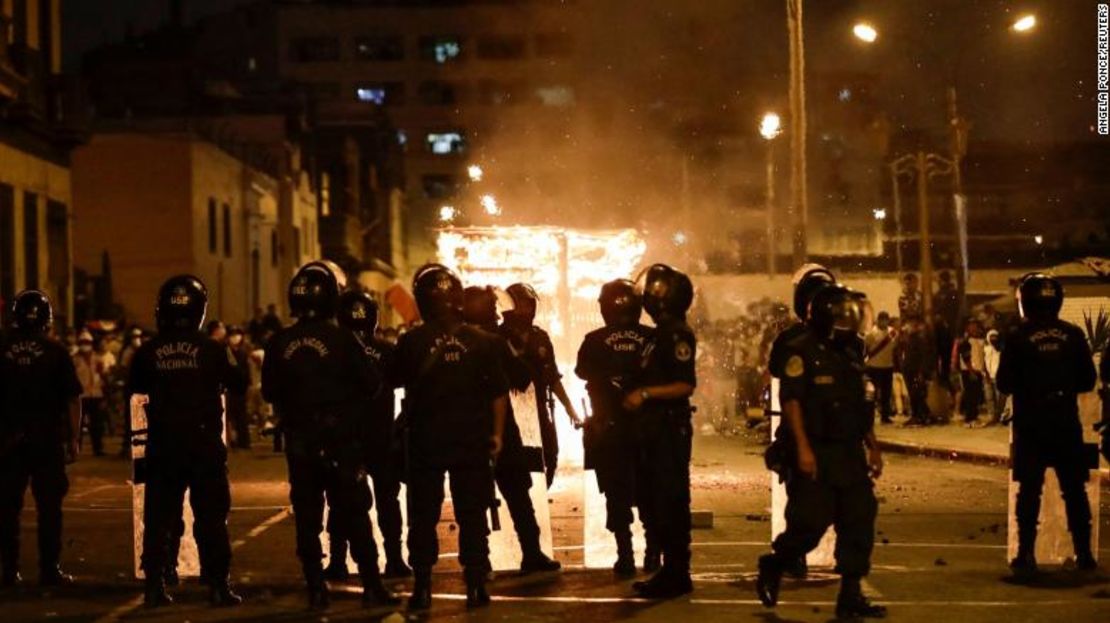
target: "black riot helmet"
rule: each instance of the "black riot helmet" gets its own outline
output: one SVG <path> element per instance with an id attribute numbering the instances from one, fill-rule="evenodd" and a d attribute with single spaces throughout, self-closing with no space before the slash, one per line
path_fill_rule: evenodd
<path id="1" fill-rule="evenodd" d="M 600 306 L 602 316 L 607 326 L 628 326 L 638 324 L 642 310 L 642 300 L 636 289 L 635 283 L 627 279 L 617 279 L 604 284 L 601 288 L 598 301 Z"/>
<path id="2" fill-rule="evenodd" d="M 866 321 L 866 297 L 840 284 L 832 283 L 824 286 L 815 293 L 810 304 L 807 325 L 821 338 L 836 340 L 855 337 L 860 334 Z"/>
<path id="3" fill-rule="evenodd" d="M 805 321 L 807 318 L 809 306 L 814 295 L 824 286 L 835 282 L 835 278 L 832 272 L 822 265 L 810 263 L 802 266 L 795 272 L 792 281 L 794 287 L 793 300 L 793 311 L 799 319 Z"/>
<path id="4" fill-rule="evenodd" d="M 497 307 L 497 296 L 493 288 L 489 286 L 469 286 L 464 289 L 463 319 L 466 323 L 485 328 L 495 328 L 498 320 Z"/>
<path id="5" fill-rule="evenodd" d="M 534 322 L 538 308 L 539 296 L 531 285 L 524 283 L 514 283 L 505 289 L 513 304 L 513 309 L 506 312 L 506 319 L 524 325 L 531 326 Z"/>
<path id="6" fill-rule="evenodd" d="M 193 275 L 183 274 L 172 277 L 163 283 L 158 293 L 155 312 L 156 322 L 160 331 L 186 330 L 191 331 L 200 330 L 206 314 L 208 299 L 208 292 L 202 281 Z"/>
<path id="7" fill-rule="evenodd" d="M 44 333 L 49 329 L 53 322 L 53 312 L 51 303 L 47 295 L 41 291 L 32 289 L 22 291 L 16 296 L 12 307 L 13 323 L 16 328 L 29 332 Z"/>
<path id="8" fill-rule="evenodd" d="M 293 317 L 301 319 L 316 318 L 330 319 L 335 317 L 337 311 L 339 295 L 342 288 L 341 282 L 345 282 L 345 278 L 339 268 L 333 264 L 320 261 L 313 261 L 300 268 L 290 283 L 288 291 L 288 298 L 290 310 Z"/>
<path id="9" fill-rule="evenodd" d="M 416 272 L 413 282 L 413 292 L 421 317 L 426 321 L 460 318 L 463 308 L 463 288 L 461 280 L 452 270 L 441 264 L 427 264 Z"/>
<path id="10" fill-rule="evenodd" d="M 1017 290 L 1017 296 L 1018 306 L 1022 317 L 1040 320 L 1057 318 L 1061 309 L 1064 298 L 1064 292 L 1062 284 L 1054 277 L 1041 273 L 1030 273 L 1022 277 Z"/>
<path id="11" fill-rule="evenodd" d="M 337 317 L 340 325 L 358 334 L 369 337 L 373 335 L 378 325 L 379 307 L 377 302 L 368 292 L 358 289 L 352 289 L 343 293 L 340 297 Z"/>
<path id="12" fill-rule="evenodd" d="M 663 318 L 673 318 L 684 319 L 693 301 L 693 286 L 688 276 L 674 268 L 664 264 L 654 264 L 642 272 L 637 282 L 637 289 L 641 296 L 644 309 L 655 322 Z"/>

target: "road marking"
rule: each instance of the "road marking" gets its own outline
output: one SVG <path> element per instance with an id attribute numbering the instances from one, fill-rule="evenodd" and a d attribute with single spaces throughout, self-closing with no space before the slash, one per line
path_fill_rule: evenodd
<path id="1" fill-rule="evenodd" d="M 284 505 L 279 512 L 268 518 L 250 530 L 244 538 L 238 539 L 231 544 L 232 550 L 238 549 L 249 540 L 255 538 L 270 528 L 291 515 L 292 509 Z M 93 623 L 108 623 L 117 621 L 122 617 L 142 606 L 144 598 L 140 595 L 122 604 L 100 618 L 96 619 Z"/>
<path id="2" fill-rule="evenodd" d="M 861 578 L 860 583 L 863 592 L 870 597 L 876 599 L 880 599 L 883 597 L 882 593 L 875 588 L 866 578 Z"/>
<path id="3" fill-rule="evenodd" d="M 131 486 L 127 484 L 107 484 L 103 485 L 97 486 L 87 490 L 72 494 L 67 496 L 70 499 L 80 499 L 105 490 L 115 488 L 128 488 Z"/>
<path id="4" fill-rule="evenodd" d="M 64 507 L 63 512 L 120 512 L 133 513 L 132 507 L 106 506 L 93 505 L 85 507 Z M 229 509 L 234 512 L 251 511 L 279 511 L 288 507 L 288 505 L 261 505 L 257 506 L 234 506 Z"/>

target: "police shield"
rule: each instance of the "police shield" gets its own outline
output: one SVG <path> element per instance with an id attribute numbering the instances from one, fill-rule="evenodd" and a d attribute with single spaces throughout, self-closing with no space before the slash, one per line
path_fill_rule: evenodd
<path id="1" fill-rule="evenodd" d="M 132 495 L 134 544 L 133 548 L 134 568 L 136 577 L 141 579 L 145 577 L 141 565 L 142 545 L 145 528 L 144 521 L 144 501 L 147 471 L 146 446 L 148 438 L 147 419 L 145 407 L 150 397 L 140 394 L 135 394 L 131 396 L 130 407 L 132 458 Z M 181 536 L 177 559 L 177 572 L 179 577 L 195 577 L 200 575 L 200 564 L 197 546 L 192 534 L 193 516 L 191 505 L 186 498 L 183 508 L 184 531 Z"/>
<path id="2" fill-rule="evenodd" d="M 540 548 L 547 555 L 553 558 L 553 544 L 541 439 L 535 390 L 531 385 L 526 392 L 513 392 L 510 398 L 514 417 L 520 431 L 532 483 L 529 492 L 540 533 Z M 519 569 L 522 556 L 514 525 L 507 506 L 499 490 L 495 486 L 498 503 L 491 506 L 490 515 L 496 514 L 498 521 L 492 522 L 489 543 L 491 568 L 496 571 Z"/>
<path id="3" fill-rule="evenodd" d="M 1038 563 L 1060 564 L 1074 557 L 1074 548 L 1068 527 L 1065 507 L 1054 469 L 1049 469 L 1045 475 L 1039 518 L 1035 557 Z M 1092 391 L 1080 395 L 1078 399 L 1079 413 L 1084 435 L 1084 454 L 1092 459 L 1090 466 L 1094 472 L 1087 481 L 1085 487 L 1093 519 L 1091 526 L 1091 550 L 1097 560 L 1098 556 L 1099 530 L 1100 479 L 1098 475 L 1098 436 L 1092 426 L 1101 420 L 1101 403 L 1097 392 Z M 1019 543 L 1016 510 L 1018 486 L 1011 466 L 1009 483 L 1007 561 L 1017 557 Z M 1013 430 L 1011 426 L 1011 448 L 1013 443 Z"/>
<path id="4" fill-rule="evenodd" d="M 772 541 L 786 529 L 785 511 L 787 500 L 786 487 L 777 474 L 771 473 L 771 535 Z M 835 531 L 831 526 L 822 538 L 818 546 L 807 555 L 807 564 L 812 567 L 834 567 Z M 771 378 L 770 398 L 771 428 L 772 434 L 777 431 L 781 421 L 781 406 L 779 400 L 779 379 Z"/>

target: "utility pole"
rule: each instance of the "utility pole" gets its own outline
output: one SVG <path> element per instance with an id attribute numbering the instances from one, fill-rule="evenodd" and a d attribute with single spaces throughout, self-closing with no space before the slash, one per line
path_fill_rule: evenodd
<path id="1" fill-rule="evenodd" d="M 789 92 L 791 135 L 791 171 L 790 186 L 791 194 L 790 213 L 792 218 L 793 268 L 797 268 L 806 262 L 808 252 L 807 243 L 808 208 L 806 174 L 806 123 L 803 6 L 803 0 L 786 0 L 790 55 L 790 88 Z"/>
<path id="2" fill-rule="evenodd" d="M 952 174 L 954 170 L 954 161 L 939 155 L 920 151 L 915 154 L 904 156 L 895 160 L 892 166 L 896 176 L 899 169 L 912 160 L 914 172 L 917 178 L 917 199 L 919 222 L 919 239 L 921 283 L 924 311 L 926 318 L 931 318 L 932 306 L 932 271 L 933 273 L 930 216 L 928 201 L 928 180 L 933 177 Z"/>
<path id="3" fill-rule="evenodd" d="M 957 279 L 959 317 L 963 318 L 967 314 L 966 292 L 969 262 L 967 240 L 967 223 L 966 198 L 963 193 L 961 167 L 962 158 L 966 155 L 969 125 L 958 113 L 956 88 L 952 86 L 947 89 L 947 113 L 950 129 L 950 154 L 952 171 L 954 219 L 956 227 Z"/>
<path id="4" fill-rule="evenodd" d="M 915 156 L 910 153 L 896 159 L 889 164 L 891 174 L 892 196 L 896 235 L 895 253 L 896 257 L 896 272 L 901 276 L 904 270 L 902 242 L 904 238 L 904 231 L 902 221 L 901 189 L 899 179 L 903 175 L 912 175 L 915 169 Z"/>

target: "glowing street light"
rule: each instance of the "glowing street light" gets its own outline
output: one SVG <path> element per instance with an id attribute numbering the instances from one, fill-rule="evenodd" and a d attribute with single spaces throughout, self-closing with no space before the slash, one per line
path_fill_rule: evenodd
<path id="1" fill-rule="evenodd" d="M 1044 240 L 1043 236 L 1038 234 L 1034 236 L 1034 240 L 1037 245 L 1042 245 L 1044 241 Z"/>
<path id="2" fill-rule="evenodd" d="M 468 165 L 467 171 L 469 178 L 472 182 L 478 182 L 482 180 L 484 173 L 482 167 L 476 164 Z"/>
<path id="3" fill-rule="evenodd" d="M 866 43 L 873 43 L 878 38 L 878 33 L 874 26 L 867 22 L 859 22 L 853 26 L 853 35 L 858 39 Z"/>
<path id="4" fill-rule="evenodd" d="M 439 210 L 439 218 L 442 223 L 450 223 L 454 221 L 457 215 L 457 209 L 449 205 L 444 205 Z"/>
<path id="5" fill-rule="evenodd" d="M 1015 32 L 1020 33 L 1026 33 L 1031 31 L 1037 26 L 1037 20 L 1035 15 L 1031 14 L 1023 14 L 1011 25 L 1011 29 Z"/>
<path id="6" fill-rule="evenodd" d="M 492 216 L 499 216 L 501 213 L 501 209 L 493 195 L 488 194 L 481 196 L 480 203 L 487 215 Z"/>
<path id="7" fill-rule="evenodd" d="M 759 130 L 762 137 L 767 140 L 771 140 L 781 134 L 781 120 L 778 114 L 772 112 L 768 112 L 763 117 L 761 121 Z"/>

